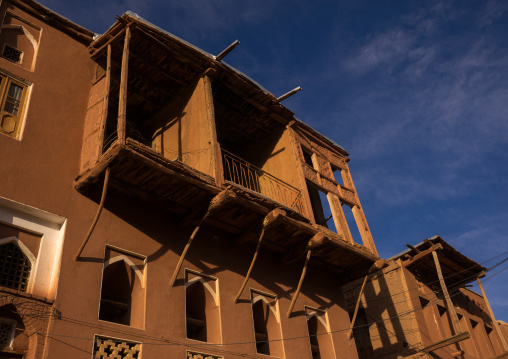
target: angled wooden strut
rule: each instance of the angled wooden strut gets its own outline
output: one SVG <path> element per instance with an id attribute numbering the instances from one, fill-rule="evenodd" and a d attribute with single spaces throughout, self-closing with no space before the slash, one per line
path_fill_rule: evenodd
<path id="1" fill-rule="evenodd" d="M 170 281 L 170 287 L 172 287 L 178 275 L 186 255 L 190 247 L 200 228 L 205 221 L 208 216 L 214 211 L 226 204 L 230 202 L 236 198 L 236 194 L 232 191 L 227 189 L 223 191 L 218 194 L 211 200 L 209 205 L 205 214 L 195 228 L 190 237 L 180 257 L 172 277 Z"/>
<path id="2" fill-rule="evenodd" d="M 262 229 L 257 245 L 254 255 L 247 273 L 239 291 L 238 292 L 234 300 L 235 303 L 237 303 L 249 279 L 255 263 L 259 252 L 266 228 L 267 228 L 273 224 L 281 217 L 285 216 L 286 212 L 281 209 L 277 208 L 267 214 L 263 221 Z"/>
<path id="3" fill-rule="evenodd" d="M 77 261 L 90 237 L 97 223 L 101 213 L 104 206 L 105 201 L 106 197 L 110 174 L 110 167 L 107 167 L 106 169 L 101 199 L 98 210 L 90 228 L 83 241 L 75 257 L 76 262 Z"/>
<path id="4" fill-rule="evenodd" d="M 456 333 L 454 334 L 459 334 L 463 332 L 460 323 L 456 310 L 450 297 L 444 280 L 438 256 L 436 251 L 433 251 L 432 253 L 436 267 L 436 269 L 442 290 L 446 300 L 447 306 L 451 313 Z"/>
<path id="5" fill-rule="evenodd" d="M 306 255 L 306 259 L 304 265 L 300 278 L 296 291 L 294 295 L 287 313 L 287 318 L 289 318 L 292 312 L 297 299 L 302 287 L 305 276 L 310 259 L 312 250 L 328 241 L 328 239 L 323 232 L 318 232 L 310 239 L 307 245 L 306 251 L 307 251 Z"/>
<path id="6" fill-rule="evenodd" d="M 478 276 L 477 281 L 480 289 L 486 304 L 488 312 L 493 322 L 493 325 L 497 333 L 500 338 L 501 342 L 506 353 L 508 353 L 508 346 L 504 337 L 495 318 L 494 314 L 491 307 L 484 289 L 481 280 L 479 279 L 485 277 L 485 272 L 483 272 Z"/>
<path id="7" fill-rule="evenodd" d="M 352 332 L 354 326 L 361 301 L 361 298 L 367 281 L 370 274 L 374 273 L 374 272 L 383 268 L 388 265 L 387 261 L 383 259 L 381 259 L 377 261 L 370 267 L 368 272 L 364 279 L 364 280 L 360 289 L 359 295 L 356 303 L 354 312 L 353 317 L 351 321 L 350 328 L 348 331 L 347 338 L 351 339 Z"/>

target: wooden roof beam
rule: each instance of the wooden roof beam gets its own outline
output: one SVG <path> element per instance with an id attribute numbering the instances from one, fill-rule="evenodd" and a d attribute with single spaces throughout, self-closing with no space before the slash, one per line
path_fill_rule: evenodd
<path id="1" fill-rule="evenodd" d="M 224 50 L 218 55 L 215 58 L 216 60 L 220 62 L 223 58 L 229 54 L 234 48 L 240 44 L 239 40 L 236 40 Z"/>
<path id="2" fill-rule="evenodd" d="M 435 250 L 441 249 L 443 248 L 441 244 L 437 244 L 424 251 L 420 251 L 417 255 L 414 256 L 409 260 L 404 261 L 402 264 L 406 267 L 413 265 L 418 262 L 425 257 L 429 255 Z"/>

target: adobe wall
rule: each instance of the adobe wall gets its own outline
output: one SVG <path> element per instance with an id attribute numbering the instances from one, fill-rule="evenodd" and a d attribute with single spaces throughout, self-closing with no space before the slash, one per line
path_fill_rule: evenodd
<path id="1" fill-rule="evenodd" d="M 442 295 L 436 295 L 440 290 L 439 282 L 435 280 L 417 278 L 413 273 L 397 261 L 390 261 L 390 266 L 373 274 L 367 282 L 361 301 L 361 306 L 365 308 L 374 358 L 396 358 L 400 356 L 422 355 L 419 350 L 432 344 L 450 337 L 456 333 L 454 327 L 451 314 Z M 432 355 L 441 358 L 452 358 L 454 353 L 460 350 L 465 352 L 463 358 L 491 358 L 504 352 L 487 310 L 485 302 L 482 296 L 468 289 L 450 287 L 448 289 L 460 320 L 461 330 L 470 332 L 470 338 L 459 343 L 460 347 L 456 344 L 432 351 Z M 354 310 L 362 280 L 358 280 L 343 287 L 349 313 Z"/>

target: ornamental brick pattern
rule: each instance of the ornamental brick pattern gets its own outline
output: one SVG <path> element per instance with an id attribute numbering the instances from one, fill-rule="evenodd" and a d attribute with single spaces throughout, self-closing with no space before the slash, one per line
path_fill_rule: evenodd
<path id="1" fill-rule="evenodd" d="M 94 359 L 137 359 L 141 348 L 141 345 L 137 343 L 126 342 L 122 342 L 108 338 L 97 337 L 95 341 L 94 354 Z"/>
<path id="2" fill-rule="evenodd" d="M 224 359 L 222 358 L 224 357 L 215 355 L 199 353 L 191 351 L 188 351 L 187 354 L 187 359 Z"/>

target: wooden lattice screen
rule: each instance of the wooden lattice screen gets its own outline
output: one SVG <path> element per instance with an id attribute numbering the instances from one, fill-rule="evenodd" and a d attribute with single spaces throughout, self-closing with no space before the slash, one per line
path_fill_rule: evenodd
<path id="1" fill-rule="evenodd" d="M 31 264 L 29 260 L 17 245 L 11 241 L 0 246 L 0 286 L 6 287 L 26 292 L 31 269 Z"/>

